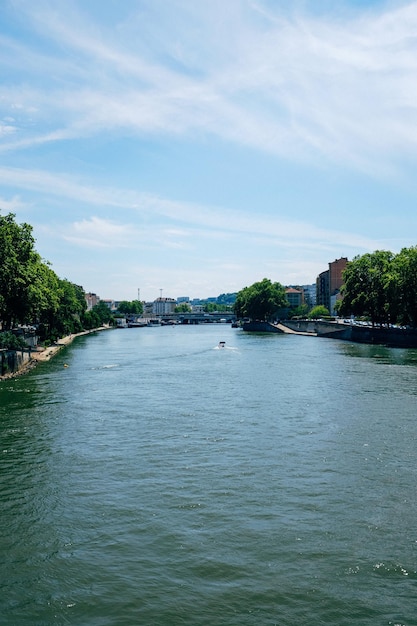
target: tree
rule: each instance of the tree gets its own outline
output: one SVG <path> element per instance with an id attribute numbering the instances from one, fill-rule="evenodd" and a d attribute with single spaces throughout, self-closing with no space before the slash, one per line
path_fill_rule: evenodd
<path id="1" fill-rule="evenodd" d="M 85 311 L 83 315 L 83 327 L 88 330 L 91 329 L 97 328 L 101 325 L 101 321 L 99 316 L 97 312 L 96 313 L 95 308 L 94 306 L 92 310 Z"/>
<path id="2" fill-rule="evenodd" d="M 59 293 L 59 279 L 55 272 L 50 268 L 48 264 L 43 262 L 38 264 L 35 269 L 34 274 L 33 281 L 29 289 L 29 318 L 31 322 L 39 322 L 51 315 L 55 315 L 58 310 L 60 302 Z"/>
<path id="3" fill-rule="evenodd" d="M 377 251 L 356 257 L 346 266 L 344 273 L 344 284 L 341 289 L 343 299 L 339 309 L 340 315 L 356 315 L 369 317 L 373 325 L 377 323 L 388 323 L 395 312 L 395 299 L 392 292 L 393 284 L 392 268 L 393 254 L 388 251 Z"/>
<path id="4" fill-rule="evenodd" d="M 224 294 L 220 294 L 217 298 L 217 304 L 221 305 L 225 304 L 223 305 L 233 306 L 236 300 L 237 294 L 235 293 L 226 293 Z"/>
<path id="5" fill-rule="evenodd" d="M 217 303 L 211 302 L 206 302 L 203 304 L 203 308 L 204 312 L 209 313 L 215 312 L 219 311 L 219 307 L 218 307 Z"/>
<path id="6" fill-rule="evenodd" d="M 16 223 L 14 214 L 10 213 L 5 216 L 0 216 L 0 319 L 4 329 L 8 330 L 16 324 L 25 322 L 34 303 L 34 291 L 33 287 L 41 261 L 40 257 L 34 249 L 34 239 L 32 235 L 32 227 L 28 224 L 24 223 L 20 225 Z"/>
<path id="7" fill-rule="evenodd" d="M 15 336 L 12 332 L 8 331 L 6 332 L 0 333 L 0 349 L 15 350 L 20 350 L 28 348 L 27 344 L 22 337 Z"/>
<path id="8" fill-rule="evenodd" d="M 238 292 L 234 308 L 236 315 L 241 318 L 248 317 L 253 320 L 257 319 L 262 320 L 267 320 L 271 318 L 277 310 L 284 306 L 288 306 L 284 287 L 278 282 L 272 283 L 269 279 L 265 278 L 263 280 L 243 289 Z"/>
<path id="9" fill-rule="evenodd" d="M 302 304 L 298 306 L 291 310 L 291 316 L 294 317 L 307 317 L 309 310 L 309 306 L 306 304 Z"/>
<path id="10" fill-rule="evenodd" d="M 188 313 L 192 311 L 191 306 L 187 303 L 182 303 L 178 305 L 177 305 L 174 310 L 175 313 Z"/>
<path id="11" fill-rule="evenodd" d="M 390 294 L 396 305 L 393 314 L 394 319 L 401 324 L 417 327 L 417 246 L 409 248 L 404 248 L 394 257 L 392 265 L 392 271 L 389 284 L 390 288 Z"/>
<path id="12" fill-rule="evenodd" d="M 130 315 L 130 314 L 135 315 L 139 315 L 143 313 L 143 303 L 138 300 L 131 301 L 121 301 L 118 307 L 118 312 L 123 314 Z"/>
<path id="13" fill-rule="evenodd" d="M 109 308 L 105 302 L 101 301 L 93 307 L 92 311 L 97 315 L 99 323 L 98 326 L 105 324 L 109 324 L 113 320 L 113 316 Z"/>
<path id="14" fill-rule="evenodd" d="M 329 317 L 330 313 L 328 309 L 323 305 L 318 305 L 314 307 L 313 308 L 307 316 L 311 319 L 316 319 L 324 317 Z"/>
<path id="15" fill-rule="evenodd" d="M 53 340 L 70 334 L 79 332 L 83 330 L 83 316 L 87 307 L 83 288 L 65 279 L 58 279 L 58 306 L 57 310 L 50 309 L 42 319 L 44 326 L 44 336 Z"/>

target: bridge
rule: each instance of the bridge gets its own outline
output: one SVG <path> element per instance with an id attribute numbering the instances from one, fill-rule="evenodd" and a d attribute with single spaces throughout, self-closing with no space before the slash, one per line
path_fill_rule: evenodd
<path id="1" fill-rule="evenodd" d="M 216 323 L 232 323 L 236 321 L 236 315 L 232 313 L 228 312 L 199 313 L 187 312 L 183 312 L 181 313 L 174 313 L 157 316 L 162 322 L 168 322 L 173 321 L 177 323 L 193 325 L 193 324 Z"/>

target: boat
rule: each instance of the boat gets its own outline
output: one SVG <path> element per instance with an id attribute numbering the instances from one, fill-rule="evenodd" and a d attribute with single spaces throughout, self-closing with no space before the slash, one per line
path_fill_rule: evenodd
<path id="1" fill-rule="evenodd" d="M 225 346 L 226 342 L 224 341 L 220 341 L 218 345 L 218 348 L 225 348 Z"/>

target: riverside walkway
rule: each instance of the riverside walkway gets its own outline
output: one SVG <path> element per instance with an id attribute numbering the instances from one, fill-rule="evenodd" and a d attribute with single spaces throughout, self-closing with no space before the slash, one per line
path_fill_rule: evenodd
<path id="1" fill-rule="evenodd" d="M 286 334 L 292 334 L 308 336 L 317 336 L 317 333 L 312 331 L 311 332 L 307 331 L 295 330 L 288 327 L 281 323 L 277 323 L 279 324 L 270 324 L 273 326 L 278 329 L 282 332 Z"/>

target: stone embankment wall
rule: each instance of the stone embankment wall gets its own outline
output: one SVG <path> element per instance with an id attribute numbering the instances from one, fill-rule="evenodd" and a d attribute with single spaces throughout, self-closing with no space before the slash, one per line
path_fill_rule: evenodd
<path id="1" fill-rule="evenodd" d="M 317 326 L 315 321 L 303 320 L 297 321 L 299 320 L 290 320 L 288 321 L 286 320 L 282 322 L 282 325 L 296 332 L 313 334 L 317 334 Z"/>
<path id="2" fill-rule="evenodd" d="M 284 332 L 272 324 L 267 322 L 261 321 L 253 321 L 249 322 L 245 322 L 242 326 L 243 331 L 255 332 L 281 333 Z"/>
<path id="3" fill-rule="evenodd" d="M 31 359 L 31 355 L 30 351 L 23 350 L 19 351 L 5 350 L 0 350 L 0 377 L 12 375 L 22 370 L 27 366 Z"/>
<path id="4" fill-rule="evenodd" d="M 417 348 L 417 331 L 412 329 L 390 328 L 383 328 L 368 326 L 321 321 L 314 321 L 314 330 L 318 337 L 325 337 L 350 341 L 360 343 L 383 345 L 394 347 L 407 348 Z M 294 331 L 306 331 L 311 330 L 312 321 L 296 321 L 290 320 L 283 323 Z"/>

